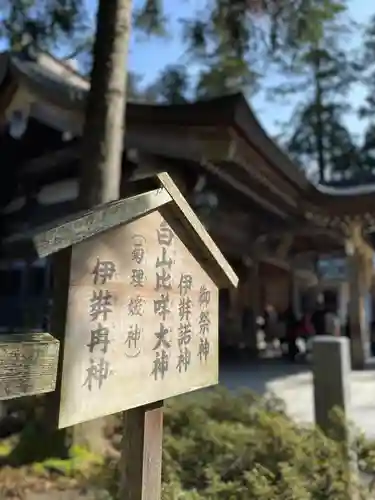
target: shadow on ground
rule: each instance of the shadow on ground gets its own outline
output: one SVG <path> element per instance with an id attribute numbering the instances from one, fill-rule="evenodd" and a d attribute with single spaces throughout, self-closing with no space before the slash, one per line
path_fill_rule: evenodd
<path id="1" fill-rule="evenodd" d="M 309 383 L 311 370 L 309 365 L 305 362 L 288 363 L 283 359 L 272 358 L 268 359 L 255 360 L 235 359 L 221 359 L 219 379 L 220 384 L 231 390 L 239 390 L 243 388 L 249 389 L 259 394 L 263 394 L 272 389 L 272 382 L 292 378 L 294 379 L 294 384 L 302 385 Z M 298 375 L 306 375 L 306 377 L 295 377 Z"/>

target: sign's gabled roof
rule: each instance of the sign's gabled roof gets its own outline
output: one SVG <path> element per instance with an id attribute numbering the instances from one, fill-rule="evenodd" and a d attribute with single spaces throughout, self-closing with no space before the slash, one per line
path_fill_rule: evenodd
<path id="1" fill-rule="evenodd" d="M 6 238 L 3 243 L 5 247 L 10 247 L 31 242 L 33 252 L 38 258 L 43 258 L 118 226 L 135 220 L 167 205 L 172 209 L 173 217 L 179 224 L 186 235 L 185 242 L 193 255 L 196 251 L 201 258 L 204 267 L 212 269 L 215 283 L 219 286 L 238 286 L 238 278 L 227 261 L 177 187 L 170 176 L 166 172 L 155 175 L 160 187 L 96 207 L 88 211 L 78 213 L 61 220 L 50 223 L 47 227 L 35 228 L 29 231 L 12 235 Z"/>
<path id="2" fill-rule="evenodd" d="M 188 234 L 194 241 L 194 238 L 204 251 L 203 258 L 209 260 L 211 265 L 216 268 L 216 275 L 218 279 L 224 286 L 230 285 L 237 287 L 239 279 L 215 243 L 177 187 L 168 173 L 164 172 L 156 175 L 160 183 L 169 194 L 173 200 L 176 214 L 183 224 Z"/>

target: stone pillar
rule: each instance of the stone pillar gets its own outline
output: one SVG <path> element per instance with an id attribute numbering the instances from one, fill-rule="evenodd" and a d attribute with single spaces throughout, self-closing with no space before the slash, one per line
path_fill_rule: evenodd
<path id="1" fill-rule="evenodd" d="M 349 340 L 344 337 L 322 336 L 314 339 L 313 344 L 312 359 L 315 419 L 316 424 L 328 436 L 345 444 L 346 449 L 349 480 L 346 493 L 348 500 L 356 498 L 355 493 L 358 470 L 356 453 L 353 448 L 354 442 L 349 426 L 351 420 L 350 383 L 351 364 L 350 357 Z M 342 412 L 344 419 L 343 426 L 334 421 L 332 411 L 336 408 Z"/>
<path id="2" fill-rule="evenodd" d="M 315 415 L 316 423 L 322 430 L 328 434 L 331 432 L 333 423 L 330 418 L 330 414 L 333 408 L 337 407 L 347 416 L 349 408 L 350 394 L 350 380 L 349 380 L 351 369 L 349 341 L 346 337 L 318 336 L 313 340 L 312 363 L 314 386 L 314 393 Z"/>
<path id="3" fill-rule="evenodd" d="M 368 325 L 366 325 L 365 302 L 366 292 L 367 294 L 366 259 L 363 250 L 364 245 L 361 235 L 361 228 L 358 224 L 352 225 L 350 238 L 346 245 L 346 250 L 348 266 L 349 290 L 349 300 L 348 307 L 350 330 L 352 365 L 353 369 L 364 369 L 368 356 L 369 338 L 368 335 Z"/>

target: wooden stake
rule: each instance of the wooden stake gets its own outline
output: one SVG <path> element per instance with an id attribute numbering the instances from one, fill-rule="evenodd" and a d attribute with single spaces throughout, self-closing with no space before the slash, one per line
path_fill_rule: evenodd
<path id="1" fill-rule="evenodd" d="M 363 242 L 361 234 L 361 225 L 353 223 L 351 229 L 351 236 L 346 245 L 349 281 L 349 302 L 348 306 L 350 330 L 350 341 L 352 365 L 353 369 L 364 369 L 368 355 L 367 350 L 368 338 L 368 334 L 365 322 L 365 312 L 364 301 L 366 290 L 365 261 L 363 253 Z"/>
<path id="2" fill-rule="evenodd" d="M 119 500 L 160 500 L 161 492 L 162 448 L 163 422 L 163 402 L 158 402 L 151 405 L 147 405 L 124 412 L 123 422 L 124 428 L 122 443 L 122 454 L 120 466 L 120 483 Z"/>
<path id="3" fill-rule="evenodd" d="M 88 208 L 117 199 L 120 194 L 122 153 L 123 149 L 126 87 L 126 66 L 131 19 L 132 0 L 100 0 L 98 8 L 94 60 L 83 140 L 82 176 L 80 190 L 81 207 Z M 161 493 L 162 408 L 161 404 L 155 407 L 146 406 L 134 409 L 124 413 L 124 423 L 120 488 L 122 500 L 159 500 Z"/>
<path id="4" fill-rule="evenodd" d="M 53 301 L 50 324 L 51 328 L 51 332 L 56 339 L 60 341 L 60 352 L 58 366 L 56 385 L 56 390 L 47 396 L 47 402 L 46 406 L 48 425 L 56 429 L 58 418 L 60 403 L 61 384 L 62 374 L 62 365 L 64 348 L 65 330 L 69 285 L 69 273 L 71 258 L 71 247 L 53 255 L 52 260 L 53 284 L 53 289 L 52 293 Z"/>

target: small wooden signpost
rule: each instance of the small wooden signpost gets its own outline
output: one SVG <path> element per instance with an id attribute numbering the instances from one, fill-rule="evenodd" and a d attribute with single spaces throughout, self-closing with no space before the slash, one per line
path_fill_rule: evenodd
<path id="1" fill-rule="evenodd" d="M 57 372 L 59 346 L 59 342 L 47 333 L 24 333 L 22 334 L 7 334 L 0 335 L 0 400 L 8 400 L 23 396 L 30 396 L 55 391 Z"/>
<path id="2" fill-rule="evenodd" d="M 146 408 L 144 427 L 137 432 L 137 424 L 132 427 L 132 417 L 125 417 L 125 424 L 134 429 L 124 444 L 129 450 L 134 467 L 127 461 L 123 475 L 127 487 L 137 492 L 125 498 L 159 499 L 162 425 L 160 409 L 163 399 L 216 384 L 218 380 L 218 287 L 223 286 L 237 286 L 237 277 L 169 176 L 164 173 L 157 175 L 158 187 L 100 207 L 28 236 L 40 258 L 68 249 L 71 253 L 70 275 L 64 341 L 62 345 L 62 370 L 58 386 L 60 390 L 59 429 L 133 408 Z M 13 237 L 13 243 L 22 244 L 26 236 Z"/>

